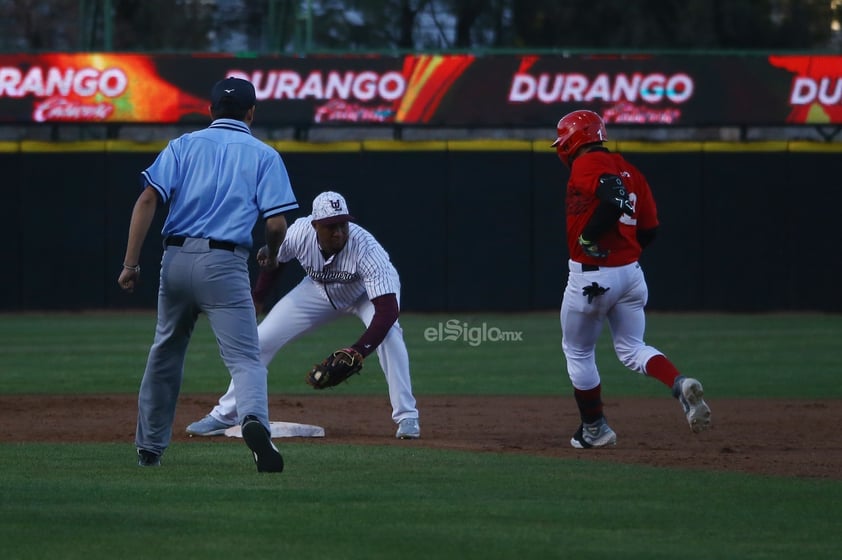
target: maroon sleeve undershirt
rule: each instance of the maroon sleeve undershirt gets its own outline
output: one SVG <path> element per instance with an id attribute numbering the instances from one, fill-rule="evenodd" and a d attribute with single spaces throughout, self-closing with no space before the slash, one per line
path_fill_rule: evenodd
<path id="1" fill-rule="evenodd" d="M 280 276 L 285 264 L 284 262 L 279 262 L 278 267 L 272 270 L 261 269 L 252 292 L 253 300 L 257 303 L 262 303 L 274 285 L 276 281 Z"/>
<path id="2" fill-rule="evenodd" d="M 389 330 L 398 318 L 399 314 L 399 308 L 396 295 L 391 293 L 379 296 L 371 300 L 375 308 L 375 312 L 370 324 L 359 340 L 351 346 L 365 357 L 372 353 L 383 341 Z"/>

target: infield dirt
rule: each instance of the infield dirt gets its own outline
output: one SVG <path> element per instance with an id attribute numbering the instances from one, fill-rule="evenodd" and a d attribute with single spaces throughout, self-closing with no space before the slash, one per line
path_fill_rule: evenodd
<path id="1" fill-rule="evenodd" d="M 580 458 L 667 467 L 842 480 L 842 440 L 838 431 L 842 421 L 842 400 L 708 400 L 712 410 L 712 428 L 698 435 L 690 432 L 677 402 L 669 397 L 645 399 L 637 398 L 605 399 L 606 416 L 619 437 L 614 449 L 575 450 L 568 443 L 579 422 L 572 398 L 556 397 L 466 396 L 419 396 L 418 401 L 423 438 L 415 441 L 396 440 L 387 397 L 345 396 L 338 392 L 326 394 L 281 397 L 270 396 L 271 420 L 321 425 L 325 430 L 325 438 L 297 439 L 316 445 L 342 444 L 411 446 L 497 453 L 514 453 L 570 459 Z M 0 442 L 124 442 L 132 448 L 137 408 L 135 395 L 4 395 L 0 397 Z M 179 398 L 172 445 L 190 445 L 192 441 L 183 430 L 187 424 L 207 414 L 216 402 L 216 395 L 193 394 Z M 218 437 L 219 444 L 239 444 L 235 438 Z"/>

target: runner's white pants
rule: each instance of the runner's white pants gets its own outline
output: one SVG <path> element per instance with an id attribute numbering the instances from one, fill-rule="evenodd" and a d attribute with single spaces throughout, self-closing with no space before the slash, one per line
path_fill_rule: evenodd
<path id="1" fill-rule="evenodd" d="M 642 270 L 638 262 L 616 267 L 601 267 L 596 271 L 583 272 L 581 263 L 570 260 L 568 280 L 561 307 L 562 347 L 566 358 L 568 374 L 575 389 L 590 390 L 601 382 L 595 358 L 596 345 L 607 318 L 616 354 L 622 365 L 636 372 L 645 374 L 645 365 L 652 357 L 662 354 L 657 348 L 646 345 L 643 339 L 646 325 L 644 308 L 648 299 L 648 290 Z M 606 291 L 590 299 L 582 291 L 594 284 Z"/>

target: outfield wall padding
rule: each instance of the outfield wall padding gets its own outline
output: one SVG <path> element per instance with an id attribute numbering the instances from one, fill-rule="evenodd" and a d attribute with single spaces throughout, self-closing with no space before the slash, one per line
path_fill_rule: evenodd
<path id="1" fill-rule="evenodd" d="M 302 208 L 287 215 L 290 222 L 307 214 L 313 197 L 325 189 L 344 193 L 357 220 L 382 242 L 402 276 L 402 309 L 409 311 L 520 311 L 558 308 L 566 280 L 566 249 L 563 208 L 567 171 L 544 142 L 347 142 L 334 145 L 282 142 L 273 144 L 283 156 Z M 648 176 L 659 204 L 661 227 L 658 238 L 641 260 L 650 289 L 649 309 L 668 311 L 767 311 L 794 310 L 842 311 L 842 260 L 835 252 L 841 239 L 836 219 L 836 195 L 842 164 L 842 145 L 783 142 L 758 144 L 692 143 L 675 144 L 610 143 Z M 123 294 L 117 285 L 131 210 L 139 191 L 139 173 L 152 162 L 164 143 L 141 145 L 122 142 L 51 144 L 47 143 L 0 143 L 4 179 L 0 227 L 6 250 L 0 292 L 0 311 L 155 308 L 164 210 L 158 212 L 142 253 L 142 282 L 134 295 Z M 295 264 L 286 271 L 276 296 L 295 284 L 303 272 Z M 261 223 L 255 227 L 256 247 L 263 239 Z"/>

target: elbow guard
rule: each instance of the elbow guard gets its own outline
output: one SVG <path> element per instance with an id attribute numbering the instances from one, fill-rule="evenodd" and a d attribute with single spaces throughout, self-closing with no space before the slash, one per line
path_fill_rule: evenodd
<path id="1" fill-rule="evenodd" d="M 634 213 L 634 208 L 629 198 L 628 192 L 621 178 L 617 175 L 603 174 L 599 179 L 599 184 L 596 190 L 596 193 L 599 199 L 612 205 L 620 209 L 621 212 L 630 216 Z"/>

